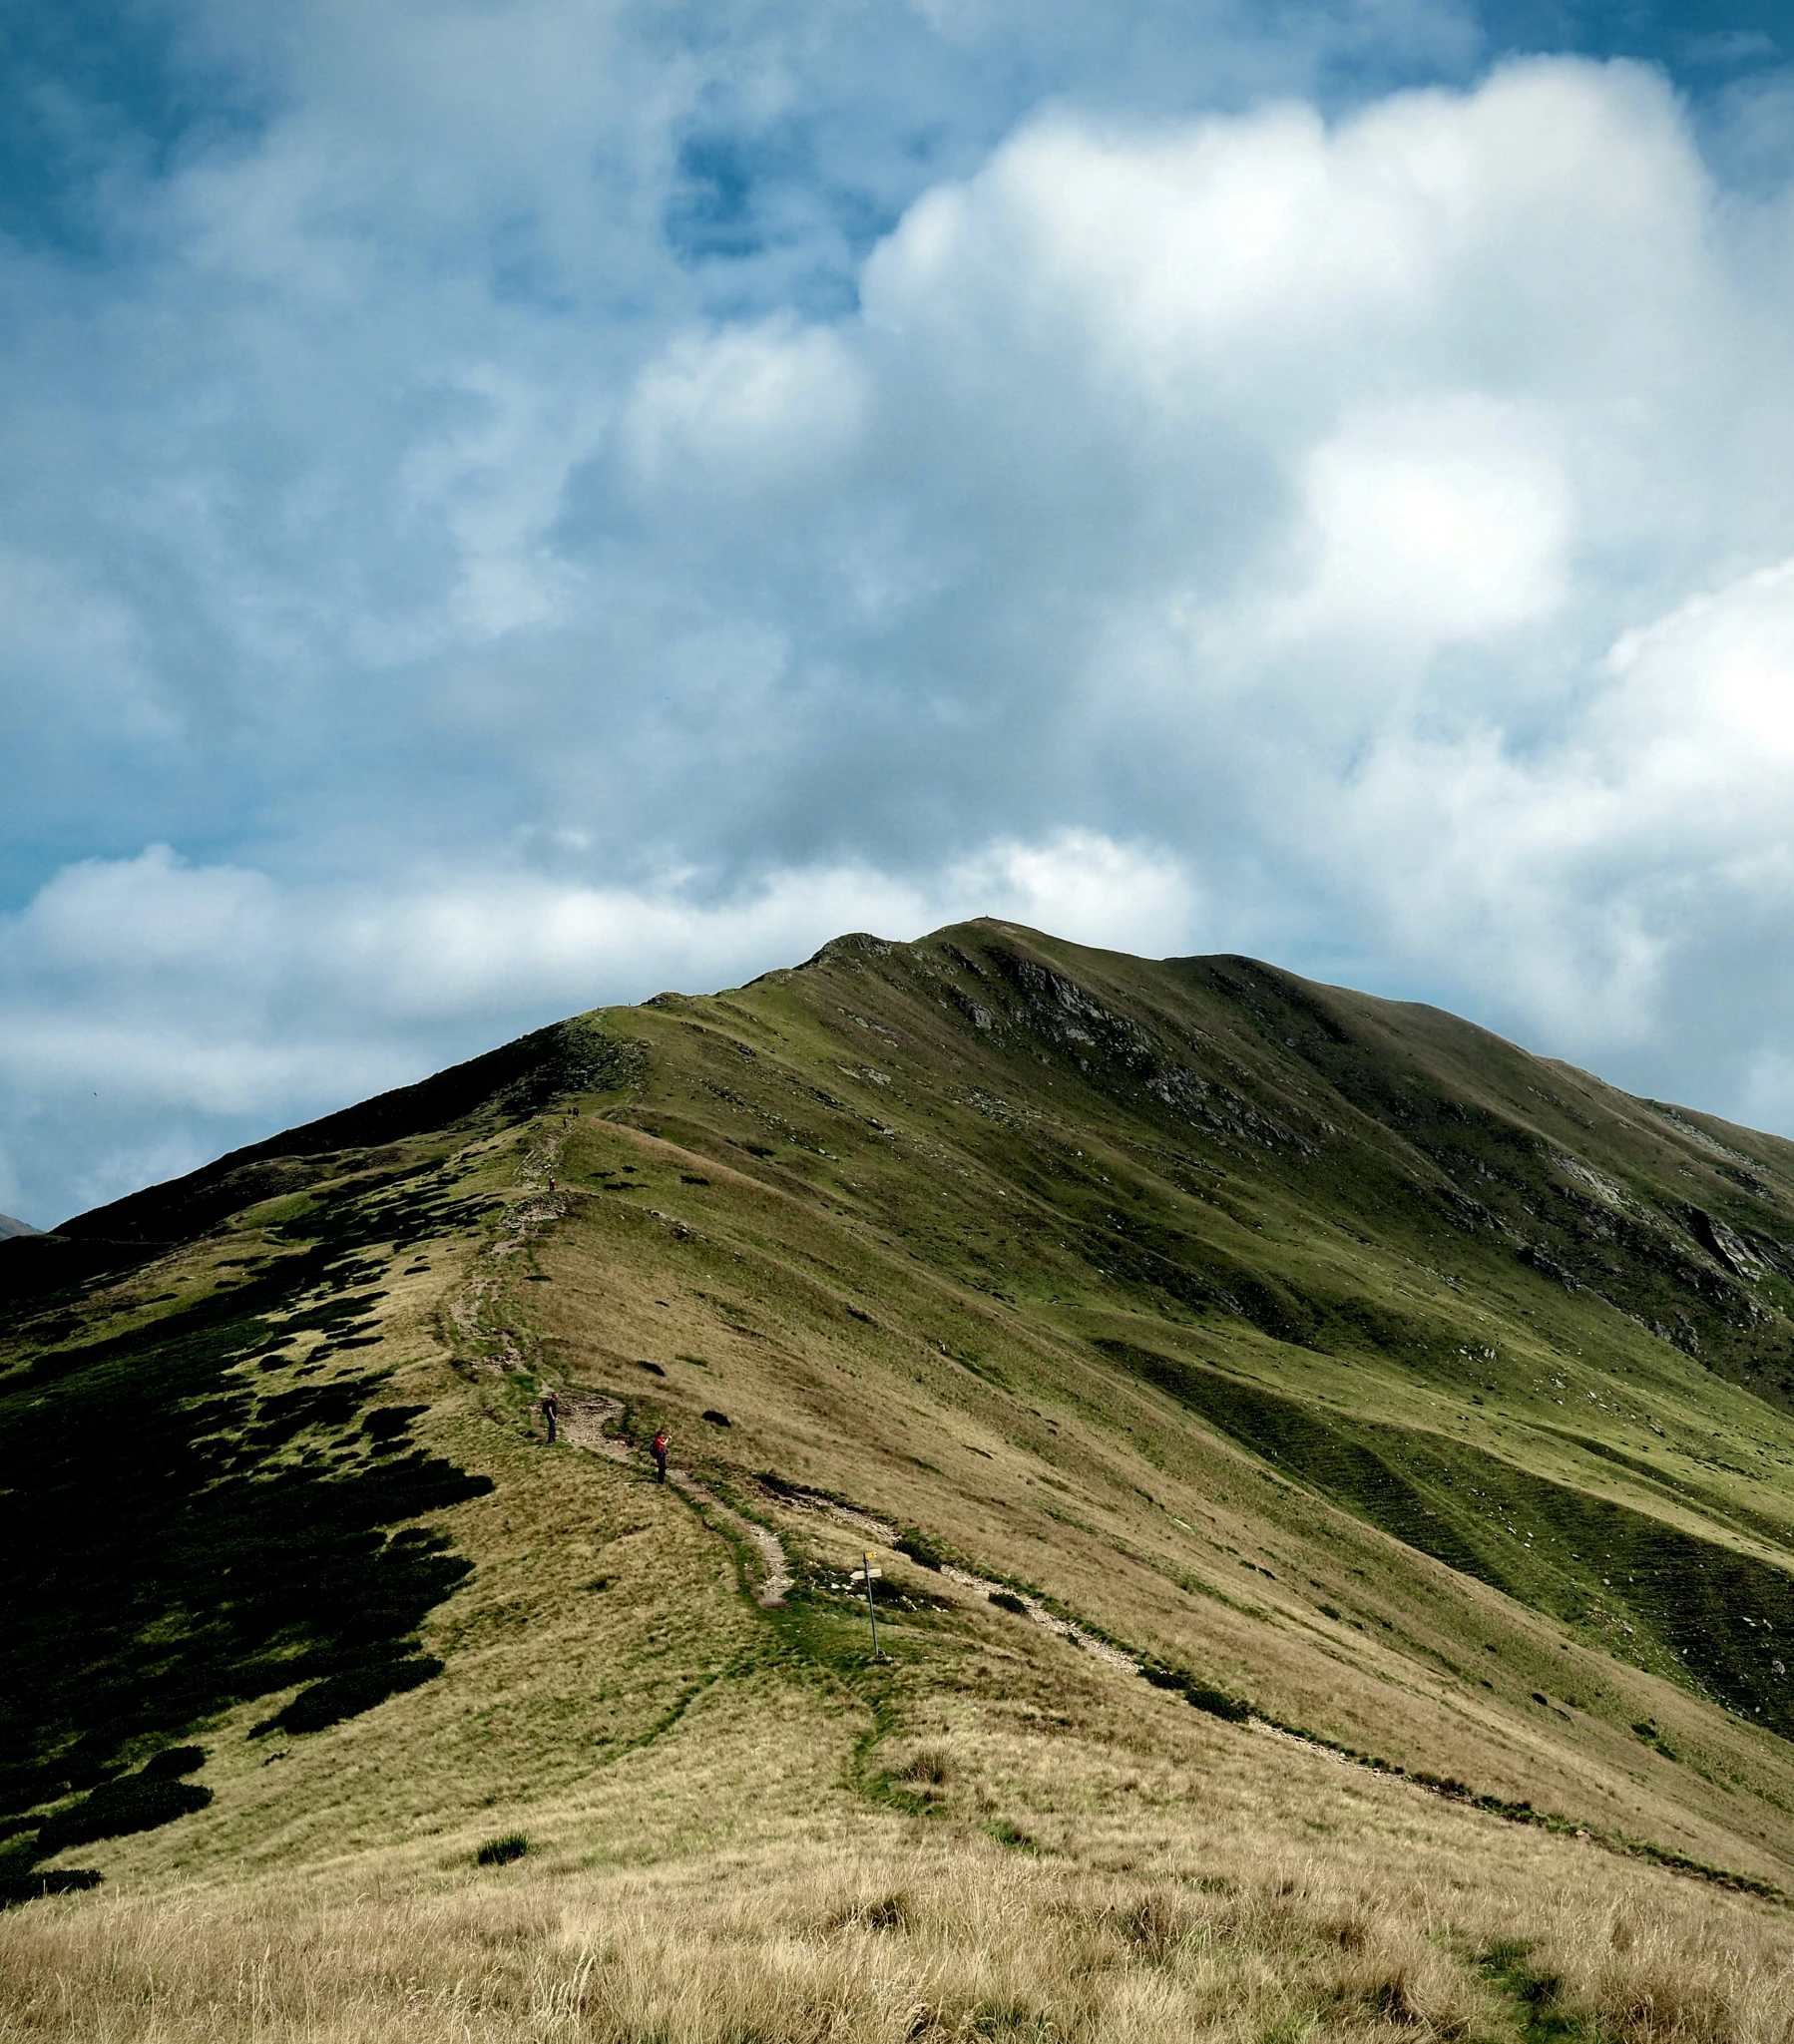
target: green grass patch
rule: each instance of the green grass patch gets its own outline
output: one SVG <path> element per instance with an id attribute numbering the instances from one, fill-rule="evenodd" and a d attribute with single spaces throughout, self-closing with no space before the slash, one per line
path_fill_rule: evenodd
<path id="1" fill-rule="evenodd" d="M 1570 1626 L 1595 1632 L 1603 1649 L 1708 1693 L 1785 1737 L 1794 1737 L 1794 1693 L 1775 1670 L 1784 1642 L 1794 1640 L 1794 1573 L 1606 1498 L 1542 1476 L 1443 1433 L 1340 1414 L 1195 1362 L 1104 1338 L 1099 1347 L 1272 1464 L 1404 1542 Z"/>

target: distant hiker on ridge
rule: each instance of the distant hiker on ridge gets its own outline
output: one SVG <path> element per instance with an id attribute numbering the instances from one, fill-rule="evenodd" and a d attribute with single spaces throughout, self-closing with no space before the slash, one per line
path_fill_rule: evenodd
<path id="1" fill-rule="evenodd" d="M 671 1435 L 667 1430 L 663 1429 L 655 1435 L 651 1447 L 657 1466 L 658 1480 L 662 1483 L 666 1482 Z"/>
<path id="2" fill-rule="evenodd" d="M 558 1401 L 552 1388 L 544 1386 L 540 1402 L 540 1408 L 546 1423 L 548 1444 L 554 1444 L 557 1437 Z"/>

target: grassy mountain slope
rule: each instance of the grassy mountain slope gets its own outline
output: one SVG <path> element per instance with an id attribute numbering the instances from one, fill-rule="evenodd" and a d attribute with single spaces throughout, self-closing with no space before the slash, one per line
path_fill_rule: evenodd
<path id="1" fill-rule="evenodd" d="M 1671 2002 L 1714 2037 L 1755 2035 L 1794 1975 L 1775 1894 L 1794 1881 L 1794 1145 L 1614 1091 L 1438 1013 L 1317 987 L 1243 959 L 1139 962 L 981 922 L 905 947 L 856 936 L 735 993 L 593 1015 L 31 1239 L 1 1245 L 0 1484 L 13 1573 L 0 1640 L 10 1891 L 106 1880 L 5 1919 L 0 2001 L 21 2034 L 47 2034 L 53 1973 L 98 2035 L 165 1956 L 164 2015 L 186 2035 L 236 2035 L 222 1983 L 276 1917 L 289 1971 L 260 2035 L 298 2024 L 300 1923 L 343 1979 L 382 1979 L 389 1939 L 439 1951 L 470 2034 L 517 2035 L 545 1993 L 591 2034 L 788 2035 L 952 2032 L 1174 2034 L 1225 2018 L 1245 2036 L 1384 2027 L 1527 2036 L 1542 2018 L 1646 2036 Z M 343 2036 L 446 2034 L 372 1984 Z M 877 1546 L 885 1660 L 873 1662 L 850 1567 Z M 687 1485 L 657 1486 L 640 1447 L 665 1425 Z M 616 1927 L 652 1907 L 663 1973 Z M 540 1386 L 560 1391 L 567 1439 L 539 1442 Z M 764 1607 L 767 1532 L 796 1582 Z M 377 1922 L 345 1898 L 374 1880 L 397 1914 Z M 475 1851 L 515 1832 L 529 1851 L 481 1870 Z M 507 1911 L 529 1965 L 490 1957 Z M 1662 1866 L 1726 1870 L 1730 1892 Z"/>

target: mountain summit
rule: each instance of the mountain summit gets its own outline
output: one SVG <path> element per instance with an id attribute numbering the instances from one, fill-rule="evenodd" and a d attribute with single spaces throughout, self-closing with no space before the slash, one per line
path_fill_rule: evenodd
<path id="1" fill-rule="evenodd" d="M 432 1978 L 494 1981 L 471 2035 L 522 2035 L 536 1984 L 586 1964 L 569 2034 L 747 2036 L 842 2035 L 1161 2035 L 1245 2009 L 1252 2034 L 1527 2034 L 1543 2015 L 1644 2040 L 1643 1942 L 1716 2040 L 1789 1975 L 1777 1915 L 1794 1875 L 1794 1144 L 1613 1089 L 1440 1012 L 1323 987 L 1240 957 L 1141 962 L 984 920 L 903 945 L 855 934 L 737 991 L 593 1013 L 1 1249 L 0 1507 L 14 1564 L 4 1583 L 5 1892 L 63 1912 L 96 2027 L 173 1890 L 219 1898 L 180 2029 L 246 1950 L 404 1947 Z M 615 1942 L 655 1895 L 655 1977 Z M 490 1954 L 509 1908 L 537 1972 Z M 364 2035 L 347 2000 L 308 2034 Z M 397 1914 L 352 1921 L 374 1886 Z"/>

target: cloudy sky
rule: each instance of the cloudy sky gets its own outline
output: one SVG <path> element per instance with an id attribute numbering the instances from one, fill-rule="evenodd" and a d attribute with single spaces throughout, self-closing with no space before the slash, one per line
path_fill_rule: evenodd
<path id="1" fill-rule="evenodd" d="M 13 0 L 0 32 L 0 1208 L 40 1225 L 585 1006 L 735 983 L 855 927 L 901 938 L 982 911 L 1149 954 L 1237 949 L 1378 992 L 1433 1000 L 1629 1085 L 1794 1133 L 1794 41 L 1784 0 Z"/>

